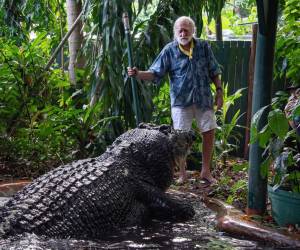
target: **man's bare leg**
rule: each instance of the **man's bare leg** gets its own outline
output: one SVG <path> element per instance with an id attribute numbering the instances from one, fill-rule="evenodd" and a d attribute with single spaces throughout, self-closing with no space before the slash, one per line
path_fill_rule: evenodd
<path id="1" fill-rule="evenodd" d="M 212 157 L 213 149 L 214 147 L 215 131 L 214 129 L 202 133 L 203 143 L 202 161 L 201 178 L 206 179 L 212 182 L 216 181 L 215 180 L 212 175 L 210 170 Z"/>

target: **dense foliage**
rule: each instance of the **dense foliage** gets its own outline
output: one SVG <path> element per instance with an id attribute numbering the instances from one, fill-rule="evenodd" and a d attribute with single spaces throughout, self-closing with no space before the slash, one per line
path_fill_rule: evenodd
<path id="1" fill-rule="evenodd" d="M 260 146 L 265 149 L 263 156 L 264 160 L 261 165 L 261 173 L 264 177 L 268 176 L 272 177 L 270 184 L 276 189 L 280 187 L 290 191 L 300 192 L 300 144 L 299 121 L 300 113 L 299 90 L 298 91 L 297 96 L 292 95 L 289 99 L 287 93 L 282 91 L 278 92 L 272 101 L 271 110 L 268 114 L 268 122 L 260 131 L 258 128 L 262 114 L 267 110 L 268 106 L 264 107 L 257 112 L 253 117 L 251 130 L 252 134 L 252 143 L 257 140 Z M 289 124 L 293 124 L 290 129 Z"/>
<path id="2" fill-rule="evenodd" d="M 133 1 L 101 0 L 103 1 L 89 0 L 83 1 L 84 42 L 80 51 L 87 59 L 86 69 L 77 71 L 78 85 L 71 86 L 66 72 L 68 55 L 65 45 L 48 72 L 43 69 L 67 30 L 65 1 L 59 0 L 38 1 L 34 0 L 0 0 L 0 152 L 0 159 L 9 162 L 21 162 L 26 166 L 33 166 L 37 174 L 49 167 L 78 158 L 93 156 L 101 153 L 111 141 L 124 131 L 135 126 L 131 85 L 126 73 L 128 63 L 127 50 L 122 19 L 123 12 L 128 12 L 132 29 L 133 58 L 136 66 L 142 69 L 147 69 L 161 48 L 169 41 L 173 39 L 172 25 L 175 18 L 181 15 L 191 15 L 196 22 L 198 36 L 202 35 L 203 23 L 202 17 L 208 15 L 203 19 L 210 21 L 220 14 L 226 3 L 230 3 L 242 10 L 246 10 L 253 15 L 254 0 L 240 1 L 228 1 L 222 0 L 214 1 L 145 0 Z M 171 123 L 167 79 L 160 86 L 156 86 L 138 81 L 138 99 L 143 121 L 158 123 Z M 294 79 L 299 71 L 295 71 L 299 65 L 293 62 L 294 58 L 293 53 L 297 54 L 297 47 L 286 42 L 279 50 L 289 49 L 288 59 L 290 68 L 287 74 L 289 78 Z M 229 124 L 223 124 L 228 130 L 219 129 L 217 136 L 217 141 L 223 150 L 226 145 L 226 140 L 231 136 L 230 132 L 236 121 Z M 238 18 L 226 9 L 225 11 L 230 27 L 236 27 L 235 33 L 240 34 L 249 30 L 236 26 Z M 283 32 L 288 35 L 289 27 L 294 29 L 297 22 L 289 23 L 299 12 L 287 12 L 284 16 L 289 26 Z M 235 145 L 231 145 L 225 151 L 230 150 Z M 250 15 L 250 21 L 255 19 Z M 289 0 L 291 4 L 295 1 Z M 290 38 L 295 40 L 291 34 Z"/>
<path id="3" fill-rule="evenodd" d="M 253 116 L 251 129 L 252 143 L 257 141 L 262 148 L 265 148 L 263 155 L 264 160 L 261 165 L 261 174 L 264 176 L 271 176 L 270 184 L 276 189 L 281 188 L 296 192 L 300 192 L 300 156 L 299 152 L 300 148 L 299 128 L 300 106 L 299 96 L 300 78 L 300 68 L 299 45 L 300 27 L 299 22 L 300 14 L 300 2 L 293 0 L 287 0 L 283 9 L 283 13 L 279 21 L 275 57 L 275 74 L 281 83 L 280 90 L 275 95 L 270 106 L 263 107 Z M 267 123 L 260 131 L 259 129 L 262 115 L 269 110 L 267 117 Z M 287 106 L 294 106 L 288 113 Z M 285 88 L 293 86 L 290 91 Z"/>
<path id="4" fill-rule="evenodd" d="M 45 72 L 43 68 L 49 55 L 49 41 L 44 34 L 40 34 L 32 43 L 23 44 L 19 47 L 15 45 L 13 40 L 7 40 L 0 45 L 0 60 L 1 64 L 0 73 L 0 101 L 1 107 L 0 112 L 1 118 L 0 122 L 1 140 L 1 156 L 5 157 L 7 161 L 16 161 L 33 166 L 55 164 L 70 160 L 75 157 L 83 157 L 94 153 L 98 153 L 105 148 L 106 142 L 111 142 L 113 138 L 105 138 L 107 127 L 107 122 L 116 118 L 101 115 L 101 104 L 91 107 L 82 105 L 88 100 L 85 90 L 74 91 L 70 85 L 65 75 L 58 69 L 54 69 L 50 72 Z"/>
<path id="5" fill-rule="evenodd" d="M 46 1 L 0 0 L 0 66 L 0 117 L 1 149 L 0 160 L 9 163 L 21 163 L 27 175 L 37 175 L 49 168 L 76 158 L 92 156 L 101 153 L 114 138 L 127 129 L 136 125 L 132 105 L 132 94 L 130 82 L 125 72 L 128 64 L 122 17 L 123 12 L 128 12 L 132 29 L 133 55 L 136 65 L 143 69 L 147 68 L 164 44 L 171 40 L 173 20 L 180 15 L 191 15 L 195 19 L 199 34 L 202 28 L 202 9 L 213 10 L 209 15 L 211 19 L 224 6 L 224 1 L 189 1 L 167 0 L 119 1 L 105 0 L 101 1 L 89 0 L 83 2 L 84 43 L 80 52 L 88 59 L 85 70 L 77 70 L 78 85 L 70 86 L 66 70 L 67 65 L 62 63 L 69 57 L 65 45 L 49 71 L 43 70 L 52 53 L 66 32 L 66 10 L 65 1 L 55 0 Z M 138 97 L 143 121 L 151 121 L 157 123 L 170 123 L 168 87 L 165 83 L 158 87 L 138 82 Z M 25 175 L 17 170 L 16 174 Z"/>
<path id="6" fill-rule="evenodd" d="M 276 47 L 276 62 L 275 66 L 276 72 L 277 77 L 286 78 L 289 85 L 293 84 L 299 86 L 300 84 L 300 43 L 299 39 L 300 35 L 300 2 L 296 0 L 286 0 L 285 7 L 279 23 L 279 27 L 277 36 Z"/>

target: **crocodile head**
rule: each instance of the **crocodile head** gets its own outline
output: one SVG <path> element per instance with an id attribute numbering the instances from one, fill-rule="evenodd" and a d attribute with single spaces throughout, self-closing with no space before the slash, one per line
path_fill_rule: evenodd
<path id="1" fill-rule="evenodd" d="M 173 130 L 170 134 L 170 139 L 173 146 L 173 150 L 174 168 L 179 168 L 183 165 L 186 164 L 186 159 L 189 153 L 193 143 L 195 141 L 196 137 L 194 132 L 193 131 L 179 130 Z"/>
<path id="2" fill-rule="evenodd" d="M 129 138 L 133 138 L 137 146 L 139 154 L 143 160 L 141 167 L 141 172 L 147 172 L 153 182 L 154 185 L 164 190 L 165 190 L 171 185 L 175 168 L 181 164 L 185 164 L 186 158 L 195 139 L 195 134 L 191 131 L 175 130 L 169 125 L 140 124 L 137 130 L 132 131 L 133 135 Z"/>

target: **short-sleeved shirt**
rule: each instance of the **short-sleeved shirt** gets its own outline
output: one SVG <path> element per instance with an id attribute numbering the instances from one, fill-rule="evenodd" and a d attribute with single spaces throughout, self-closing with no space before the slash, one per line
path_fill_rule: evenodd
<path id="1" fill-rule="evenodd" d="M 170 89 L 171 107 L 186 107 L 195 104 L 200 108 L 204 110 L 213 109 L 213 102 L 210 84 L 213 78 L 221 73 L 220 68 L 207 41 L 196 39 L 194 39 L 194 45 L 192 57 L 191 59 L 180 50 L 178 42 L 176 41 L 171 42 L 164 47 L 148 70 L 155 74 L 154 82 L 159 83 L 166 74 L 169 73 L 170 83 Z"/>

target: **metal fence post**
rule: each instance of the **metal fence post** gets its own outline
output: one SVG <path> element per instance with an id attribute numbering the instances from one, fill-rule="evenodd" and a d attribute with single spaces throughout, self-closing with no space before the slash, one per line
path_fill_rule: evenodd
<path id="1" fill-rule="evenodd" d="M 130 28 L 128 15 L 127 13 L 123 13 L 123 21 L 127 45 L 128 63 L 131 68 L 135 65 L 133 65 L 132 52 L 131 39 L 130 32 Z M 140 114 L 140 110 L 138 104 L 137 87 L 136 79 L 133 77 L 131 77 L 131 84 L 133 100 L 133 106 L 135 115 L 136 125 L 137 125 L 140 123 L 141 119 Z"/>
<path id="2" fill-rule="evenodd" d="M 258 22 L 259 24 L 257 38 L 254 81 L 253 91 L 252 114 L 255 114 L 261 107 L 271 104 L 271 94 L 273 75 L 273 66 L 277 19 L 278 0 L 257 0 Z M 257 142 L 250 145 L 249 160 L 248 206 L 247 211 L 248 214 L 262 214 L 266 211 L 267 188 L 267 177 L 262 177 L 260 170 L 260 166 L 263 160 L 262 158 L 263 148 L 261 148 Z M 267 122 L 267 115 L 266 111 L 261 120 L 261 124 L 258 125 L 260 130 Z"/>

